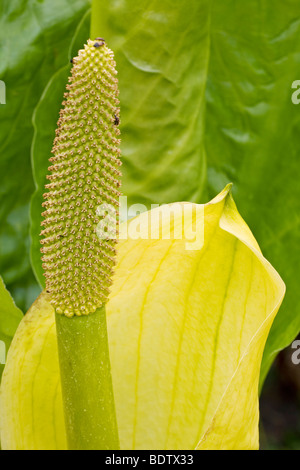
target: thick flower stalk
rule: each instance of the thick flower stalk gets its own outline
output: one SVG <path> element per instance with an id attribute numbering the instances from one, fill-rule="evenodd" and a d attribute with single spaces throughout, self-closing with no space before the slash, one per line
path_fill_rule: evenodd
<path id="1" fill-rule="evenodd" d="M 117 235 L 98 237 L 97 228 L 100 220 L 97 214 L 99 206 L 109 205 L 117 215 L 120 180 L 120 154 L 118 85 L 113 52 L 108 49 L 103 39 L 99 38 L 94 41 L 90 40 L 73 60 L 72 74 L 67 87 L 52 152 L 50 171 L 44 203 L 42 240 L 43 266 L 49 300 L 55 309 L 61 374 L 68 445 L 70 449 L 115 449 L 119 446 L 110 368 L 105 311 L 115 260 Z"/>
<path id="2" fill-rule="evenodd" d="M 255 239 L 236 209 L 228 186 L 221 194 L 204 206 L 187 203 L 170 204 L 141 215 L 120 227 L 117 262 L 110 298 L 107 307 L 107 317 L 112 373 L 121 449 L 257 449 L 259 441 L 258 430 L 258 385 L 261 359 L 268 334 L 285 292 L 285 286 L 279 275 L 263 256 Z M 43 291 L 21 323 L 11 347 L 3 377 L 1 398 L 2 416 L 1 440 L 4 448 L 51 449 L 66 449 L 66 436 L 62 421 L 63 413 L 53 311 L 48 294 Z M 199 242 L 191 250 L 193 232 Z M 149 237 L 149 233 L 161 234 L 155 238 Z"/>

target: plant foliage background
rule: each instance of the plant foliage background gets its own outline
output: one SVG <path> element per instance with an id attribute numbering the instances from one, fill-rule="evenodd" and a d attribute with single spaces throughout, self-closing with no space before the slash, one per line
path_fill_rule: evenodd
<path id="1" fill-rule="evenodd" d="M 235 0 L 191 0 L 187 3 L 181 0 L 125 1 L 103 2 L 101 34 L 116 54 L 121 89 L 124 185 L 123 190 L 131 203 L 165 203 L 182 200 L 205 202 L 212 198 L 231 180 L 234 184 L 234 197 L 241 213 L 253 232 L 265 256 L 279 272 L 287 286 L 287 294 L 268 339 L 262 367 L 262 382 L 277 352 L 288 346 L 300 331 L 300 301 L 298 284 L 300 276 L 300 141 L 299 136 L 300 108 L 291 103 L 292 82 L 300 77 L 300 5 L 298 0 L 246 0 L 242 3 Z M 39 252 L 41 197 L 57 119 L 69 70 L 69 60 L 90 35 L 90 0 L 0 0 L 0 79 L 5 82 L 7 91 L 6 105 L 0 105 L 0 195 L 0 272 L 17 305 L 25 312 L 37 295 L 43 283 Z"/>

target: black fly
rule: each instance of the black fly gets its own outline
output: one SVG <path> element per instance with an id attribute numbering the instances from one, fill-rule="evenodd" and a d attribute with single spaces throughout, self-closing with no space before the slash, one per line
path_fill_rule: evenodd
<path id="1" fill-rule="evenodd" d="M 120 124 L 120 120 L 118 116 L 115 114 L 114 115 L 114 119 L 115 117 L 114 121 L 114 125 L 118 126 Z"/>

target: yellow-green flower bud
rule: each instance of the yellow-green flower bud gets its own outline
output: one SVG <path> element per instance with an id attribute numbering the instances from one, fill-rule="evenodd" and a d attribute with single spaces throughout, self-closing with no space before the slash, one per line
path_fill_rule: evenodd
<path id="1" fill-rule="evenodd" d="M 47 191 L 44 195 L 44 205 L 42 240 L 43 265 L 47 291 L 51 294 L 51 301 L 57 312 L 70 317 L 74 315 L 85 315 L 93 312 L 107 302 L 115 258 L 115 239 L 98 239 L 96 229 L 99 219 L 96 208 L 104 203 L 114 207 L 117 214 L 120 182 L 120 146 L 118 84 L 113 53 L 100 38 L 94 41 L 90 40 L 73 60 L 72 74 L 69 80 L 54 142 L 49 170 L 51 174 L 47 176 L 50 183 L 46 185 Z"/>

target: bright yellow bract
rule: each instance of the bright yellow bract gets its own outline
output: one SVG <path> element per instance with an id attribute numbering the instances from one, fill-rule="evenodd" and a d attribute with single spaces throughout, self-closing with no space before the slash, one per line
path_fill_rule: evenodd
<path id="1" fill-rule="evenodd" d="M 121 447 L 127 449 L 258 449 L 258 386 L 261 358 L 270 327 L 286 291 L 283 281 L 262 255 L 249 229 L 238 213 L 228 187 L 204 208 L 204 246 L 199 250 L 186 250 L 185 240 L 122 240 L 118 248 L 118 262 L 107 314 L 113 380 Z M 22 321 L 12 344 L 2 381 L 1 396 L 1 441 L 3 449 L 62 449 L 66 447 L 55 332 L 54 313 L 46 293 L 42 293 Z M 140 217 L 141 232 L 147 216 L 143 213 Z"/>

